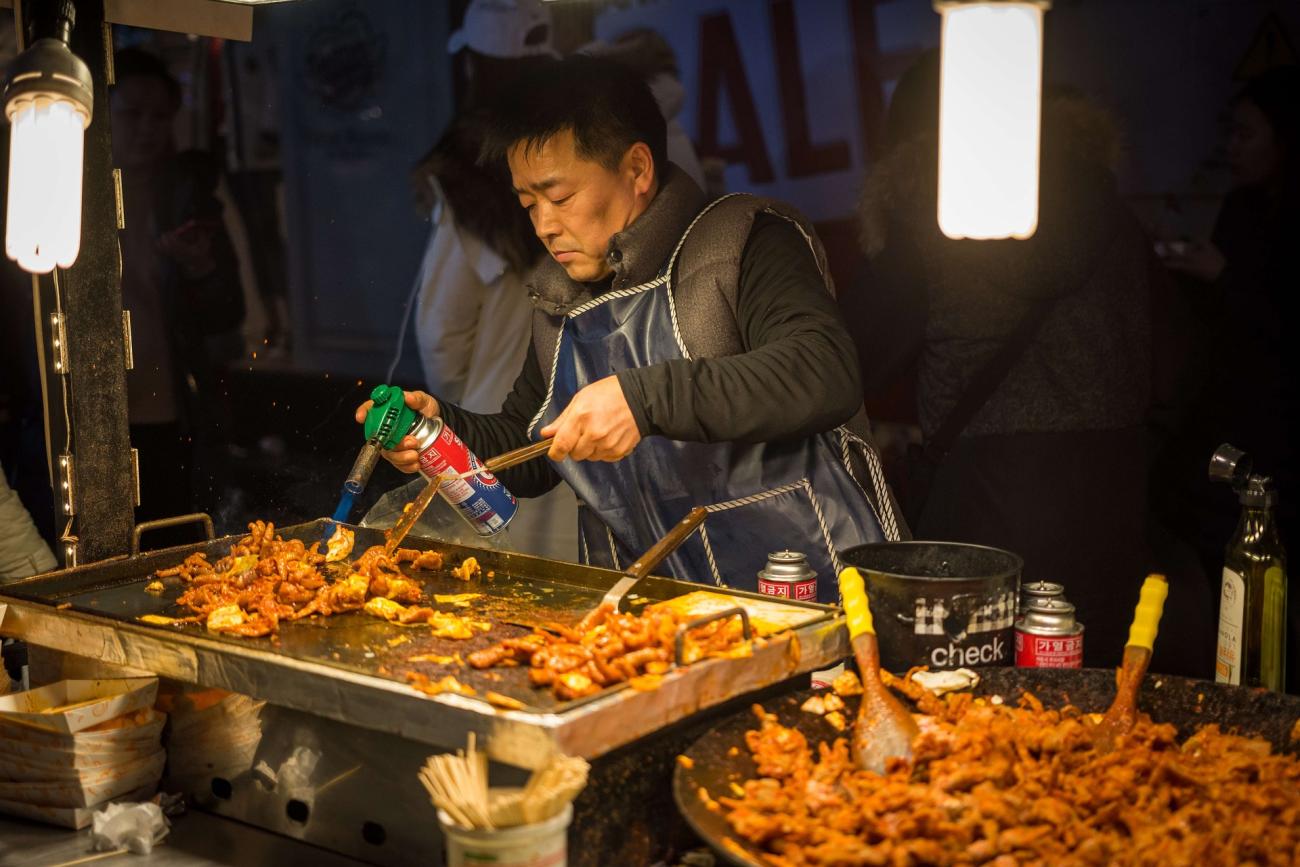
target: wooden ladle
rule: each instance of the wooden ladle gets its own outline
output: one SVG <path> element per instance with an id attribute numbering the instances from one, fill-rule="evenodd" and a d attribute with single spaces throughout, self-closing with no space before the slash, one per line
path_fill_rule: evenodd
<path id="1" fill-rule="evenodd" d="M 1133 728 L 1137 717 L 1136 696 L 1149 664 L 1168 589 L 1167 579 L 1164 575 L 1152 574 L 1145 579 L 1136 608 L 1118 677 L 1117 695 L 1101 721 L 1093 731 L 1093 740 L 1098 752 L 1109 753 L 1115 749 L 1118 739 Z"/>
<path id="2" fill-rule="evenodd" d="M 840 572 L 839 583 L 849 632 L 863 687 L 862 699 L 852 732 L 851 753 L 856 765 L 883 775 L 891 758 L 911 758 L 913 741 L 920 732 L 915 719 L 881 681 L 879 649 L 863 580 L 857 568 L 849 567 Z"/>

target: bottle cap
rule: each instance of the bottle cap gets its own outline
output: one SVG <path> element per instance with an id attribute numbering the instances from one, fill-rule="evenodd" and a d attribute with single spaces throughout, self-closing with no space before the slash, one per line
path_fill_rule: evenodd
<path id="1" fill-rule="evenodd" d="M 1245 486 L 1252 467 L 1252 461 L 1249 455 L 1225 442 L 1217 448 L 1211 457 L 1208 472 L 1210 480 L 1226 482 L 1236 488 Z"/>
<path id="2" fill-rule="evenodd" d="M 787 582 L 800 582 L 816 577 L 816 573 L 807 562 L 806 556 L 802 553 L 784 550 L 769 554 L 766 566 L 759 574 L 763 579 Z"/>
<path id="3" fill-rule="evenodd" d="M 402 388 L 389 385 L 378 385 L 370 395 L 375 405 L 369 410 L 364 423 L 364 432 L 367 441 L 375 441 L 384 449 L 390 450 L 396 447 L 417 421 L 418 414 L 405 404 Z"/>
<path id="4" fill-rule="evenodd" d="M 1268 476 L 1251 475 L 1239 494 L 1239 502 L 1245 506 L 1259 508 L 1274 507 L 1278 500 L 1278 491 L 1272 478 Z"/>

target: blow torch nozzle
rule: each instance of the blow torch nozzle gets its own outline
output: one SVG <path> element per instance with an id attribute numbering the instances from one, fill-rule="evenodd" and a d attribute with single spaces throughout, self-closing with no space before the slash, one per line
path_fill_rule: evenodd
<path id="1" fill-rule="evenodd" d="M 361 449 L 344 483 L 344 490 L 357 496 L 364 490 L 378 462 L 380 455 L 380 446 L 377 439 L 368 441 Z"/>

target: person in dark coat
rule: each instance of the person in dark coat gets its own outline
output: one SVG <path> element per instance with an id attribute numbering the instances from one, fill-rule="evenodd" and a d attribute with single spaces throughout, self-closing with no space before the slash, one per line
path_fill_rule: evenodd
<path id="1" fill-rule="evenodd" d="M 214 194 L 218 169 L 208 155 L 194 151 L 176 153 L 172 129 L 181 99 L 180 87 L 159 59 L 139 49 L 125 49 L 115 56 L 116 81 L 110 93 L 115 167 L 121 168 L 125 228 L 121 233 L 123 305 L 132 315 L 134 366 L 127 379 L 131 443 L 139 452 L 141 501 L 136 520 L 146 520 L 194 511 L 193 481 L 194 441 L 205 421 L 198 408 L 205 406 L 208 420 L 224 406 L 209 348 L 211 339 L 236 331 L 244 319 L 243 295 L 232 245 L 222 223 L 222 209 Z M 179 537 L 160 538 L 154 543 L 184 541 Z"/>
<path id="2" fill-rule="evenodd" d="M 1273 477 L 1281 493 L 1276 515 L 1284 544 L 1290 547 L 1299 520 L 1296 454 L 1298 396 L 1295 377 L 1285 373 L 1297 363 L 1295 341 L 1300 265 L 1293 248 L 1300 233 L 1300 168 L 1297 164 L 1297 144 L 1300 139 L 1300 68 L 1290 65 L 1272 70 L 1247 83 L 1234 101 L 1226 154 L 1234 185 L 1222 204 L 1209 241 L 1194 243 L 1166 259 L 1166 266 L 1184 278 L 1183 287 L 1196 312 L 1199 327 L 1195 394 L 1186 423 L 1160 467 L 1163 484 L 1159 506 L 1171 525 L 1196 546 L 1217 593 L 1225 551 L 1241 511 L 1236 498 L 1224 487 L 1210 484 L 1205 477 L 1209 456 L 1218 445 L 1227 441 L 1251 454 L 1256 471 Z M 1288 666 L 1289 692 L 1300 692 L 1300 594 L 1292 590 L 1289 607 Z"/>
<path id="3" fill-rule="evenodd" d="M 1112 167 L 1118 156 L 1118 137 L 1108 117 L 1076 93 L 1062 90 L 1044 100 L 1039 229 L 1030 240 L 954 241 L 943 236 L 936 225 L 938 56 L 919 63 L 898 86 L 888 128 L 891 148 L 867 181 L 861 208 L 862 235 L 872 266 L 870 284 L 855 287 L 858 301 L 849 318 L 870 388 L 886 388 L 915 364 L 917 409 L 923 438 L 930 442 L 982 370 L 1035 310 L 1046 310 L 1042 323 L 932 472 L 929 491 L 903 491 L 915 538 L 981 543 L 1007 549 L 1024 557 L 1023 580 L 1060 582 L 1085 626 L 1084 665 L 1118 665 L 1142 580 L 1154 564 L 1147 540 L 1147 422 L 1165 375 L 1153 346 L 1157 331 L 1153 315 L 1153 272 L 1149 240 L 1118 197 Z M 1158 643 L 1155 670 L 1209 675 L 1213 640 L 1208 588 L 1183 555 L 1177 562 L 1164 624 L 1180 637 Z"/>

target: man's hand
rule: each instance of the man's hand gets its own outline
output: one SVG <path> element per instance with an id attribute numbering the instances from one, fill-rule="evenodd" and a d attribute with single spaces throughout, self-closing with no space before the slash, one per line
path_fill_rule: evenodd
<path id="1" fill-rule="evenodd" d="M 554 436 L 555 440 L 548 454 L 551 460 L 558 461 L 568 458 L 579 460 L 617 461 L 628 455 L 641 439 L 635 420 L 616 377 L 608 376 L 584 387 L 577 393 L 557 419 L 539 432 L 542 437 Z"/>
<path id="2" fill-rule="evenodd" d="M 1219 278 L 1226 265 L 1225 257 L 1212 242 L 1195 243 L 1181 255 L 1171 255 L 1165 259 L 1166 266 L 1172 270 L 1183 273 L 1210 284 Z"/>
<path id="3" fill-rule="evenodd" d="M 382 456 L 402 472 L 413 473 L 419 470 L 418 442 L 414 436 L 405 436 L 394 451 L 381 451 Z M 419 391 L 404 391 L 403 395 L 406 405 L 427 418 L 436 418 L 439 414 L 439 407 L 436 399 L 426 393 Z M 367 414 L 373 405 L 373 401 L 367 400 L 356 409 L 355 418 L 358 423 L 364 423 Z"/>
<path id="4" fill-rule="evenodd" d="M 185 224 L 167 232 L 158 239 L 158 246 L 162 253 L 175 262 L 186 279 L 194 280 L 203 278 L 215 270 L 216 264 L 212 248 L 214 229 L 205 224 L 195 220 L 191 220 Z"/>

